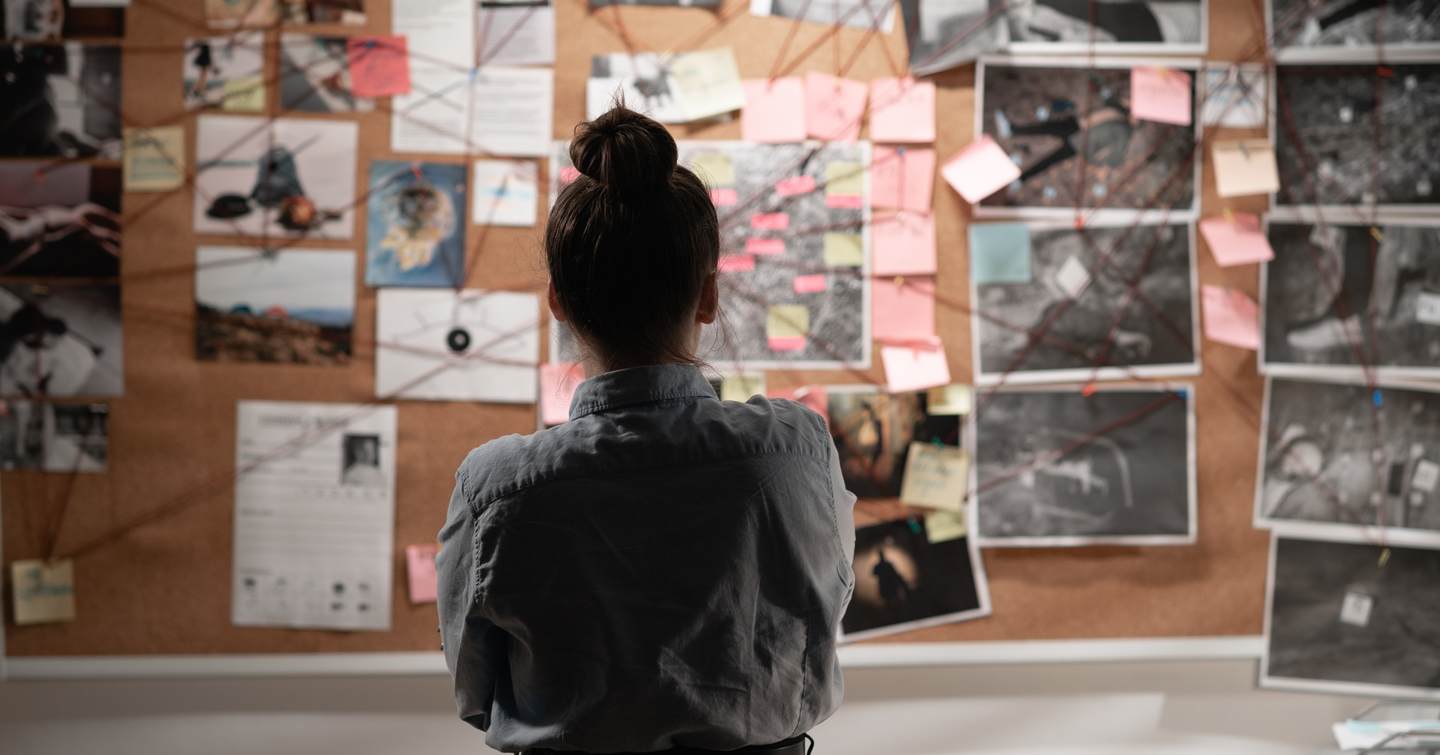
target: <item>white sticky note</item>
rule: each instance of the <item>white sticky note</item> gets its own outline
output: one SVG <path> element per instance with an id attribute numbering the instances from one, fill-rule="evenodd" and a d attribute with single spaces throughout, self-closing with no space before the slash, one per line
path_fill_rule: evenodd
<path id="1" fill-rule="evenodd" d="M 962 448 L 916 441 L 911 443 L 907 457 L 901 492 L 901 501 L 908 505 L 946 510 L 958 512 L 962 511 L 968 483 L 968 457 Z"/>
<path id="2" fill-rule="evenodd" d="M 1355 591 L 1350 591 L 1345 594 L 1340 613 L 1340 622 L 1347 624 L 1362 627 L 1368 626 L 1374 603 L 1374 598 L 1367 594 Z"/>
<path id="3" fill-rule="evenodd" d="M 74 596 L 74 578 L 73 561 L 66 559 L 48 563 L 40 560 L 25 560 L 12 562 L 12 591 L 14 602 L 13 616 L 17 625 L 64 622 L 74 620 L 76 615 Z"/>
<path id="4" fill-rule="evenodd" d="M 1416 318 L 1418 322 L 1430 325 L 1440 325 L 1440 294 L 1428 292 L 1421 292 L 1417 299 L 1417 309 Z"/>
<path id="5" fill-rule="evenodd" d="M 1412 486 L 1416 489 L 1432 494 L 1440 483 L 1440 464 L 1427 460 L 1422 459 L 1417 463 L 1412 480 Z"/>
<path id="6" fill-rule="evenodd" d="M 1054 277 L 1054 283 L 1071 299 L 1078 298 L 1090 281 L 1091 276 L 1084 266 L 1074 256 L 1070 256 L 1057 272 Z"/>

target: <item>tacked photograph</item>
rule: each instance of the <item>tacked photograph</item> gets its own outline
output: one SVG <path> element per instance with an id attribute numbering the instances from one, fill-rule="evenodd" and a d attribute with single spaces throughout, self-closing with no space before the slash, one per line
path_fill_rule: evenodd
<path id="1" fill-rule="evenodd" d="M 122 234 L 121 202 L 122 180 L 120 168 L 101 164 L 0 161 L 0 276 L 105 278 L 119 275 Z"/>
<path id="2" fill-rule="evenodd" d="M 914 516 L 857 528 L 853 567 L 855 582 L 852 598 L 842 622 L 843 639 L 850 641 L 984 616 L 991 612 L 983 567 L 970 537 L 929 531 L 925 518 Z"/>
<path id="3" fill-rule="evenodd" d="M 119 46 L 70 43 L 19 46 L 0 56 L 0 102 L 6 103 L 7 116 L 0 120 L 0 157 L 35 156 L 118 160 L 121 155 L 122 131 L 121 106 L 121 55 Z"/>
<path id="4" fill-rule="evenodd" d="M 828 425 L 838 453 L 846 488 L 860 498 L 895 498 L 901 495 L 908 454 L 912 442 L 933 443 L 955 447 L 962 446 L 962 423 L 957 415 L 932 416 L 927 411 L 928 397 L 925 392 L 890 393 L 878 388 L 852 388 L 831 385 L 826 393 Z"/>
<path id="5" fill-rule="evenodd" d="M 353 92 L 347 37 L 297 34 L 283 34 L 280 43 L 280 106 L 282 110 L 315 113 L 369 112 L 375 108 L 373 99 L 356 96 Z"/>
<path id="6" fill-rule="evenodd" d="M 1388 54 L 1416 52 L 1440 53 L 1440 3 L 1435 0 L 1267 0 L 1270 38 L 1280 60 L 1313 60 L 1322 61 L 1355 60 L 1375 61 L 1382 50 Z"/>
<path id="7" fill-rule="evenodd" d="M 120 286 L 111 284 L 33 284 L 9 283 L 0 288 L 0 397 L 122 396 L 124 384 L 122 324 L 120 310 Z"/>
<path id="8" fill-rule="evenodd" d="M 16 41 L 46 41 L 68 38 L 119 38 L 125 35 L 125 6 L 128 2 L 102 2 L 79 0 L 0 0 L 0 39 Z"/>
<path id="9" fill-rule="evenodd" d="M 874 29 L 887 34 L 892 30 L 896 0 L 749 0 L 751 14 L 761 16 L 772 16 L 819 24 L 865 29 Z"/>

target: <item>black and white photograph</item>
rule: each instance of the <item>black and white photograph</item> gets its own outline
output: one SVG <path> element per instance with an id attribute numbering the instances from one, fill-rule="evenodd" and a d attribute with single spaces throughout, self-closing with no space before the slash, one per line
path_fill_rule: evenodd
<path id="1" fill-rule="evenodd" d="M 853 567 L 855 581 L 852 599 L 842 621 L 842 638 L 848 641 L 901 632 L 911 629 L 982 617 L 990 613 L 989 597 L 983 568 L 968 535 L 932 539 L 923 518 L 916 516 L 857 528 Z"/>
<path id="2" fill-rule="evenodd" d="M 375 434 L 345 434 L 342 443 L 342 472 L 340 484 L 347 487 L 383 487 L 386 483 L 380 459 L 380 437 Z"/>
<path id="3" fill-rule="evenodd" d="M 1133 118 L 1131 110 L 1129 66 L 1116 64 L 1088 67 L 1082 62 L 1063 64 L 1045 58 L 982 57 L 977 74 L 976 136 L 991 136 L 1022 171 L 1019 178 L 975 207 L 977 216 L 1072 218 L 1077 210 L 1084 210 L 1088 220 L 1132 220 L 1136 211 L 1149 210 L 1167 214 L 1168 220 L 1195 213 L 1200 160 L 1195 159 L 1196 128 Z M 1136 60 L 1133 65 L 1176 66 L 1175 61 Z"/>
<path id="4" fill-rule="evenodd" d="M 1435 221 L 1391 222 L 1376 227 L 1366 224 L 1283 222 L 1271 219 L 1267 232 L 1275 257 L 1263 266 L 1261 307 L 1263 312 L 1261 371 L 1274 375 L 1305 375 L 1360 376 L 1371 370 L 1381 378 L 1440 377 L 1440 254 L 1440 224 Z"/>
<path id="5" fill-rule="evenodd" d="M 45 413 L 43 404 L 25 400 L 0 400 L 0 469 L 9 470 L 38 469 L 42 467 L 45 457 Z"/>
<path id="6" fill-rule="evenodd" d="M 974 416 L 976 457 L 974 495 L 977 517 L 977 541 L 982 546 L 1076 546 L 1105 544 L 1172 545 L 1193 543 L 1196 535 L 1193 400 L 1189 386 L 1100 389 L 1088 395 L 1079 388 L 999 391 L 979 396 Z"/>
<path id="7" fill-rule="evenodd" d="M 1280 183 L 1274 205 L 1317 205 L 1327 208 L 1358 205 L 1374 211 L 1389 209 L 1412 211 L 1440 209 L 1440 161 L 1433 157 L 1440 152 L 1440 130 L 1433 127 L 1440 109 L 1440 64 L 1394 64 L 1383 67 L 1371 65 L 1284 65 L 1276 67 L 1273 133 Z"/>
<path id="8" fill-rule="evenodd" d="M 1266 66 L 1207 61 L 1201 72 L 1199 91 L 1200 100 L 1199 111 L 1202 125 L 1232 128 L 1264 128 L 1268 122 L 1270 73 Z"/>
<path id="9" fill-rule="evenodd" d="M 679 7 L 695 7 L 711 9 L 718 9 L 724 0 L 588 0 L 589 5 L 592 9 L 611 6 L 654 6 Z"/>
<path id="10" fill-rule="evenodd" d="M 221 109 L 232 112 L 264 112 L 267 100 L 265 72 L 265 39 L 263 31 L 238 31 L 229 35 L 186 39 L 183 61 L 182 87 L 186 107 L 190 109 Z"/>
<path id="11" fill-rule="evenodd" d="M 999 0 L 898 0 L 910 52 L 910 71 L 915 75 L 926 75 L 972 62 L 980 55 L 995 52 L 1053 54 L 1091 51 L 1103 53 L 1202 53 L 1205 46 L 1206 0 L 1025 0 L 1006 2 Z"/>
<path id="12" fill-rule="evenodd" d="M 121 206 L 122 176 L 118 166 L 78 163 L 49 163 L 33 161 L 9 161 L 0 163 L 0 276 L 104 278 L 119 275 L 122 232 Z"/>
<path id="13" fill-rule="evenodd" d="M 1197 284 L 1191 227 L 1183 224 L 1075 228 L 1057 225 L 1031 225 L 1031 274 L 1027 282 L 971 282 L 977 313 L 971 318 L 976 359 L 976 380 L 979 384 L 1076 381 L 1142 376 L 1148 377 L 1193 375 L 1200 373 L 1195 293 Z"/>
<path id="14" fill-rule="evenodd" d="M 49 41 L 66 38 L 119 38 L 125 35 L 125 3 L 111 2 L 77 2 L 73 0 L 0 0 L 0 39 L 16 41 Z"/>
<path id="15" fill-rule="evenodd" d="M 1382 49 L 1388 55 L 1415 52 L 1440 53 L 1440 3 L 1434 0 L 1267 0 L 1269 36 L 1280 60 L 1306 60 L 1325 62 L 1341 60 L 1374 61 Z"/>
<path id="16" fill-rule="evenodd" d="M 44 470 L 55 473 L 93 473 L 106 471 L 108 458 L 109 408 L 104 404 L 52 404 L 45 404 Z"/>
<path id="17" fill-rule="evenodd" d="M 364 0 L 281 0 L 280 10 L 283 22 L 289 24 L 331 24 L 364 25 L 367 20 Z"/>
<path id="18" fill-rule="evenodd" d="M 0 56 L 0 102 L 6 103 L 7 116 L 0 123 L 0 157 L 33 156 L 119 160 L 122 142 L 121 95 L 121 58 L 119 46 L 69 43 L 19 46 Z"/>
<path id="19" fill-rule="evenodd" d="M 838 25 L 868 30 L 873 29 L 887 34 L 892 30 L 896 0 L 750 0 L 750 13 L 759 16 L 772 16 L 832 26 Z"/>
<path id="20" fill-rule="evenodd" d="M 282 110 L 312 113 L 335 113 L 368 112 L 374 109 L 374 100 L 353 95 L 346 37 L 299 34 L 285 34 L 281 36 L 280 53 L 280 106 Z"/>
<path id="21" fill-rule="evenodd" d="M 1275 378 L 1268 382 L 1256 499 L 1256 526 L 1305 524 L 1307 529 L 1326 529 L 1378 535 L 1383 527 L 1388 541 L 1401 538 L 1413 545 L 1440 545 L 1440 392 L 1392 387 L 1374 388 L 1358 383 L 1337 383 Z"/>
<path id="22" fill-rule="evenodd" d="M 1440 551 L 1363 542 L 1300 539 L 1276 536 L 1271 543 L 1265 650 L 1260 678 L 1261 687 L 1379 697 L 1440 699 L 1440 653 L 1435 649 L 1440 632 L 1440 601 L 1434 600 L 1435 585 L 1440 581 Z"/>
<path id="23" fill-rule="evenodd" d="M 912 442 L 937 443 L 950 446 L 963 446 L 962 425 L 958 416 L 930 416 L 927 411 L 928 398 L 926 392 L 889 393 L 877 388 L 853 388 L 830 386 L 827 391 L 828 424 L 838 452 L 846 488 L 860 498 L 896 498 L 900 496 L 909 448 Z"/>
<path id="24" fill-rule="evenodd" d="M 120 396 L 123 391 L 123 349 L 119 285 L 55 285 L 7 284 L 0 288 L 0 397 Z"/>
<path id="25" fill-rule="evenodd" d="M 488 65 L 552 65 L 555 61 L 556 35 L 554 1 L 550 0 L 477 0 L 476 13 L 476 67 Z"/>

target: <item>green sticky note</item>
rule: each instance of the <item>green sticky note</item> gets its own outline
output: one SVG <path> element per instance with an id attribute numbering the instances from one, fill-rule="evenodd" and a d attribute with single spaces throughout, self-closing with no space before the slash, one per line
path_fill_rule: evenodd
<path id="1" fill-rule="evenodd" d="M 809 314 L 806 305 L 772 305 L 769 310 L 767 320 L 767 339 L 805 337 L 809 331 Z"/>
<path id="2" fill-rule="evenodd" d="M 703 152 L 696 155 L 691 159 L 689 167 L 709 186 L 730 186 L 735 184 L 735 176 L 733 164 L 728 155 L 716 152 Z"/>
<path id="3" fill-rule="evenodd" d="M 826 191 L 827 196 L 858 196 L 863 194 L 865 169 L 861 164 L 850 162 L 833 162 L 826 165 L 825 169 Z"/>
<path id="4" fill-rule="evenodd" d="M 864 265 L 864 249 L 862 237 L 858 234 L 829 232 L 824 234 L 823 260 L 827 267 L 858 267 Z"/>
<path id="5" fill-rule="evenodd" d="M 264 112 L 266 105 L 265 87 L 263 77 L 256 75 L 228 79 L 223 83 L 221 109 L 234 112 Z"/>
<path id="6" fill-rule="evenodd" d="M 1031 279 L 1031 242 L 1028 226 L 1019 223 L 999 224 L 971 224 L 969 231 L 971 270 L 972 281 L 977 285 L 1000 283 L 1028 283 Z"/>

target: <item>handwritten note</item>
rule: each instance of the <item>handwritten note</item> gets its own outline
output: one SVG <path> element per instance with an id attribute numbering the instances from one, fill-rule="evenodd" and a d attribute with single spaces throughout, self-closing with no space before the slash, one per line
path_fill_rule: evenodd
<path id="1" fill-rule="evenodd" d="M 812 72 L 805 75 L 805 122 L 808 136 L 827 141 L 853 141 L 859 139 L 869 89 L 864 82 L 839 78 L 824 73 Z"/>
<path id="2" fill-rule="evenodd" d="M 72 621 L 76 617 L 73 561 L 65 559 L 52 562 L 37 560 L 20 560 L 12 563 L 11 569 L 14 622 L 18 625 L 26 625 Z"/>
<path id="3" fill-rule="evenodd" d="M 968 484 L 968 457 L 962 448 L 916 441 L 909 445 L 900 498 L 903 504 L 959 512 L 963 511 Z"/>
<path id="4" fill-rule="evenodd" d="M 877 215 L 872 218 L 871 231 L 873 254 L 873 272 L 880 276 L 934 274 L 937 270 L 935 223 L 932 214 L 901 211 Z"/>
<path id="5" fill-rule="evenodd" d="M 871 206 L 876 208 L 909 210 L 916 212 L 930 212 L 932 206 L 934 177 L 936 165 L 936 151 L 931 148 L 877 146 L 873 149 L 871 167 Z"/>
<path id="6" fill-rule="evenodd" d="M 1212 147 L 1212 153 L 1217 192 L 1222 197 L 1229 197 L 1271 193 L 1279 190 L 1279 181 L 1274 148 L 1267 139 L 1247 139 L 1235 141 L 1216 141 Z"/>
<path id="7" fill-rule="evenodd" d="M 976 204 L 1018 179 L 1022 173 L 1019 168 L 998 144 L 990 136 L 983 136 L 961 149 L 942 169 L 942 177 L 969 203 Z"/>
<path id="8" fill-rule="evenodd" d="M 771 80 L 765 79 L 748 79 L 742 83 L 745 94 L 745 105 L 742 111 L 741 125 L 742 137 L 745 141 L 763 143 L 782 143 L 801 142 L 806 138 L 805 113 L 806 100 L 803 80 L 796 76 Z"/>
<path id="9" fill-rule="evenodd" d="M 410 603 L 415 604 L 434 603 L 437 599 L 437 573 L 435 560 L 438 549 L 436 544 L 406 545 L 407 580 Z"/>
<path id="10" fill-rule="evenodd" d="M 933 82 L 923 82 L 908 78 L 880 78 L 872 81 L 870 95 L 870 138 L 875 142 L 898 143 L 927 143 L 935 141 L 935 113 L 936 89 Z"/>
<path id="11" fill-rule="evenodd" d="M 1260 334 L 1258 320 L 1258 307 L 1254 301 L 1239 291 L 1211 285 L 1203 285 L 1202 292 L 1203 326 L 1208 339 L 1250 350 L 1258 350 L 1260 343 Z"/>
<path id="12" fill-rule="evenodd" d="M 969 232 L 971 271 L 972 280 L 976 285 L 1004 283 L 1028 283 L 1031 279 L 1031 241 L 1028 226 L 1018 223 L 996 224 L 987 223 L 969 225 Z"/>
<path id="13" fill-rule="evenodd" d="M 887 386 L 890 392 L 897 393 L 921 390 L 950 383 L 950 373 L 943 343 L 937 338 L 927 343 L 911 343 L 903 345 L 885 345 L 880 349 L 887 379 Z"/>
<path id="14" fill-rule="evenodd" d="M 872 337 L 877 340 L 894 342 L 927 341 L 935 337 L 935 282 L 933 278 L 877 278 L 872 281 Z"/>
<path id="15" fill-rule="evenodd" d="M 407 38 L 402 35 L 352 37 L 347 41 L 347 49 L 351 79 L 351 92 L 358 97 L 380 97 L 406 95 L 411 91 L 411 84 Z"/>
<path id="16" fill-rule="evenodd" d="M 861 267 L 864 263 L 864 253 L 863 238 L 858 234 L 850 233 L 826 232 L 823 238 L 823 259 L 826 267 Z"/>
<path id="17" fill-rule="evenodd" d="M 1191 75 L 1184 71 L 1160 67 L 1139 66 L 1131 69 L 1131 111 L 1134 118 L 1175 125 L 1190 125 L 1192 121 L 1192 97 L 1193 85 Z"/>
<path id="18" fill-rule="evenodd" d="M 721 400 L 743 402 L 748 401 L 752 396 L 765 394 L 766 379 L 762 373 L 757 375 L 729 375 L 722 377 L 720 395 Z"/>
<path id="19" fill-rule="evenodd" d="M 585 378 L 581 364 L 567 362 L 546 363 L 540 367 L 540 407 L 542 423 L 547 426 L 562 424 L 568 420 L 570 406 L 575 392 L 579 385 Z"/>
<path id="20" fill-rule="evenodd" d="M 1215 259 L 1219 265 L 1228 267 L 1270 261 L 1273 257 L 1273 251 L 1266 237 L 1259 216 L 1249 213 L 1234 213 L 1227 216 L 1217 216 L 1206 218 L 1199 223 L 1201 234 Z"/>
<path id="21" fill-rule="evenodd" d="M 186 172 L 186 145 L 184 128 L 180 126 L 164 126 L 152 128 L 124 128 L 124 155 L 123 170 L 125 191 L 142 192 L 165 191 L 177 189 L 183 185 Z"/>

